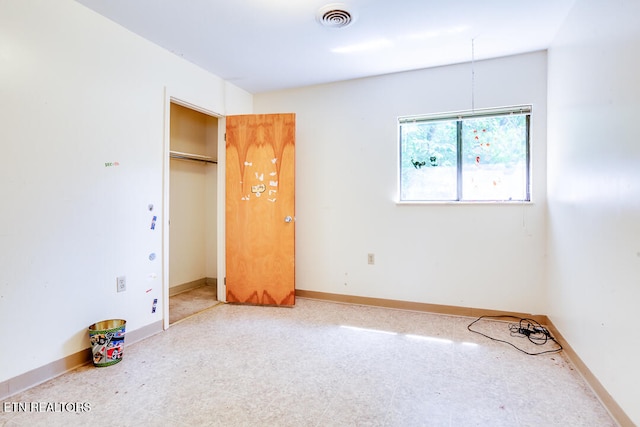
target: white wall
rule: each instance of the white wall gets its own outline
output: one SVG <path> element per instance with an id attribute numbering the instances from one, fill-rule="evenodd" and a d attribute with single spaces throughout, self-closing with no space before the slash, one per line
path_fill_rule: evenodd
<path id="1" fill-rule="evenodd" d="M 129 332 L 156 322 L 162 318 L 163 155 L 165 88 L 185 100 L 221 114 L 251 112 L 251 95 L 138 37 L 71 0 L 5 0 L 0 3 L 0 226 L 0 342 L 7 348 L 0 352 L 0 383 L 88 347 L 87 326 L 105 318 L 126 318 Z M 127 276 L 127 292 L 115 293 L 117 275 Z M 158 311 L 152 315 L 152 299 L 158 298 Z M 155 230 L 150 229 L 153 214 L 159 216 Z M 154 261 L 148 260 L 151 253 L 158 255 Z M 104 166 L 117 161 L 119 166 Z"/>
<path id="2" fill-rule="evenodd" d="M 532 103 L 533 203 L 528 205 L 399 205 L 395 203 L 397 180 L 397 116 L 471 109 L 471 64 L 464 64 L 255 95 L 254 112 L 295 112 L 297 120 L 296 169 L 296 283 L 297 289 L 468 307 L 536 313 L 545 313 L 544 286 L 545 281 L 546 141 L 546 52 L 536 53 L 475 63 L 475 108 Z M 375 265 L 367 265 L 367 253 L 375 253 Z"/>
<path id="3" fill-rule="evenodd" d="M 637 121 L 640 116 L 640 24 L 640 1 L 614 1 L 580 0 L 575 6 L 549 51 L 549 149 L 549 273 L 550 317 L 590 369 L 636 424 L 640 425 L 639 391 L 640 370 L 637 360 L 640 353 L 640 336 L 636 329 L 640 289 L 640 147 Z"/>

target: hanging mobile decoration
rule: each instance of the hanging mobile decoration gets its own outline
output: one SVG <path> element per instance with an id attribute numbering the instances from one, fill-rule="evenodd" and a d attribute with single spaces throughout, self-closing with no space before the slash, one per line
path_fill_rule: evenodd
<path id="1" fill-rule="evenodd" d="M 490 147 L 490 143 L 488 142 L 484 142 L 480 140 L 480 135 L 477 133 L 480 132 L 476 129 L 474 129 L 473 132 L 475 134 L 474 139 L 478 142 L 480 147 L 484 147 L 486 148 Z M 486 133 L 487 131 L 486 129 L 482 129 L 482 133 Z"/>

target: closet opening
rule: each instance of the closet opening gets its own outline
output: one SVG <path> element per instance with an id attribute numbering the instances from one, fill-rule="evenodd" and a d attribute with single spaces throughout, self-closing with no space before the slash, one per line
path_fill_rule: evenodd
<path id="1" fill-rule="evenodd" d="M 170 105 L 169 134 L 169 174 L 168 269 L 169 325 L 182 320 L 194 314 L 218 304 L 217 294 L 218 280 L 218 179 L 218 136 L 219 118 L 192 109 L 172 101 Z"/>

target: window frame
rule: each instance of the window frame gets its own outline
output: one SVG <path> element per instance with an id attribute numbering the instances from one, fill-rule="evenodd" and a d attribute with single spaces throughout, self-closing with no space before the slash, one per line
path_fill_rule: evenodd
<path id="1" fill-rule="evenodd" d="M 398 153 L 397 163 L 398 171 L 396 204 L 523 204 L 532 203 L 531 184 L 532 180 L 531 155 L 531 128 L 532 104 L 521 105 L 493 108 L 488 108 L 451 112 L 403 116 L 397 118 L 397 143 Z M 478 200 L 462 198 L 463 190 L 463 171 L 462 128 L 464 119 L 490 118 L 516 115 L 525 115 L 525 167 L 526 171 L 525 190 L 525 199 L 511 200 Z M 456 121 L 456 186 L 457 190 L 456 199 L 444 199 L 402 200 L 402 194 L 402 124 L 417 123 L 440 122 L 438 121 Z"/>

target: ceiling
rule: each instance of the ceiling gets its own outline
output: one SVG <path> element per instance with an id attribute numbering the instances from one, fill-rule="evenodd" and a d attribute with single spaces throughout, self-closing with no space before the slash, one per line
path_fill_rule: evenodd
<path id="1" fill-rule="evenodd" d="M 541 50 L 548 47 L 576 0 L 392 0 L 346 0 L 342 3 L 319 0 L 75 0 L 137 34 L 251 93 L 255 93 L 471 61 Z M 346 9 L 353 18 L 351 24 L 342 28 L 331 28 L 320 25 L 316 18 L 318 11 L 329 3 L 332 9 Z"/>

